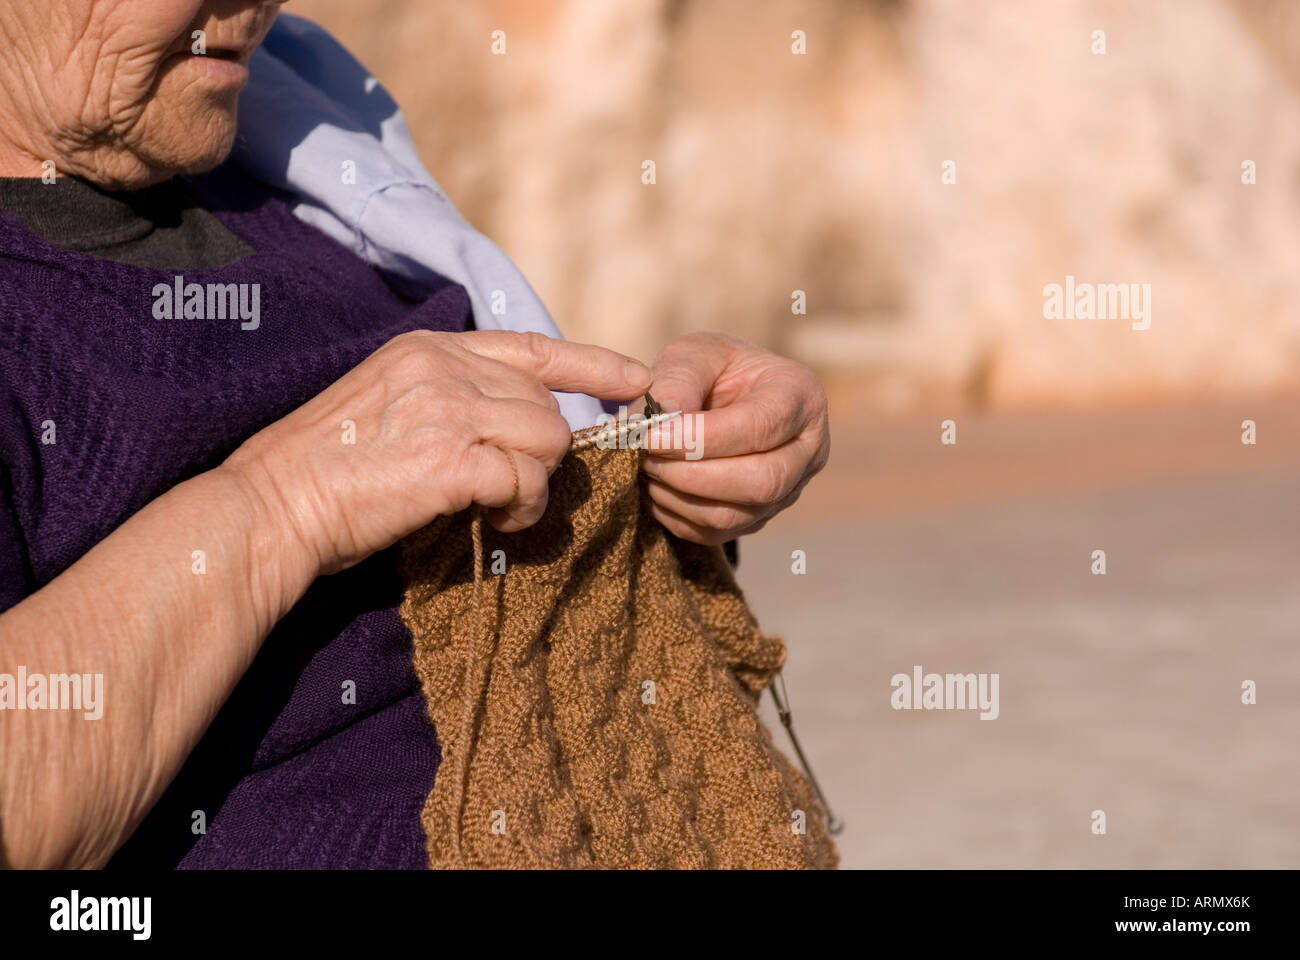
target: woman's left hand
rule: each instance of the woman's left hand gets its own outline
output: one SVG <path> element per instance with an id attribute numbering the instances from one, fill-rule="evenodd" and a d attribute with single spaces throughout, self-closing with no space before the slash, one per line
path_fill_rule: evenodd
<path id="1" fill-rule="evenodd" d="M 674 425 L 672 450 L 653 445 L 642 463 L 647 475 L 652 514 L 673 534 L 696 543 L 716 545 L 762 528 L 771 517 L 794 503 L 806 483 L 826 464 L 829 453 L 827 398 L 821 383 L 808 367 L 718 332 L 686 335 L 668 343 L 655 360 L 651 392 L 664 411 L 679 410 L 694 423 Z"/>

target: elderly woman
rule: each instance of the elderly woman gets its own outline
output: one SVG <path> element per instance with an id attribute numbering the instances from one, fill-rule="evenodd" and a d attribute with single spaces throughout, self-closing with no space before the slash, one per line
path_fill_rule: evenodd
<path id="1" fill-rule="evenodd" d="M 695 334 L 667 344 L 651 369 L 609 350 L 530 333 L 494 330 L 466 287 L 442 277 L 420 284 L 373 265 L 299 214 L 288 196 L 229 160 L 250 59 L 271 28 L 280 4 L 250 0 L 0 0 L 0 674 L 12 678 L 0 697 L 0 863 L 14 867 L 195 866 L 423 867 L 419 812 L 440 759 L 396 608 L 401 593 L 388 547 L 436 518 L 480 503 L 498 530 L 526 529 L 546 510 L 548 477 L 568 450 L 571 431 L 552 390 L 628 402 L 651 387 L 662 404 L 700 412 L 705 458 L 693 462 L 668 452 L 644 459 L 654 515 L 676 536 L 714 545 L 755 529 L 791 502 L 827 457 L 826 399 L 814 377 L 803 367 L 723 335 Z M 12 680 L 82 674 L 93 710 L 54 709 L 53 689 Z"/>

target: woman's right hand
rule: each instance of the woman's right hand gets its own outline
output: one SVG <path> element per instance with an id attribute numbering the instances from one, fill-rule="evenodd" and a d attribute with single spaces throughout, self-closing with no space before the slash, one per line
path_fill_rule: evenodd
<path id="1" fill-rule="evenodd" d="M 643 364 L 601 347 L 506 331 L 451 333 L 415 331 L 394 338 L 315 398 L 245 441 L 221 468 L 234 473 L 271 523 L 282 522 L 318 575 L 345 569 L 442 515 L 453 514 L 476 502 L 490 508 L 489 521 L 504 532 L 522 529 L 539 520 L 546 506 L 548 478 L 570 447 L 570 430 L 550 390 L 584 393 L 611 400 L 629 400 L 646 392 L 652 375 Z"/>
<path id="2" fill-rule="evenodd" d="M 547 478 L 569 447 L 569 430 L 547 388 L 583 392 L 621 401 L 645 392 L 651 372 L 606 349 L 509 332 L 415 333 L 396 337 L 305 405 L 251 437 L 219 467 L 182 481 L 146 505 L 49 583 L 0 615 L 0 663 L 22 663 L 34 674 L 92 667 L 111 684 L 102 718 L 87 724 L 81 711 L 3 711 L 0 717 L 0 867 L 102 867 L 156 803 L 256 655 L 264 638 L 319 574 L 344 569 L 427 523 L 476 502 L 495 508 L 490 516 L 500 529 L 518 529 L 537 520 L 546 506 Z M 355 423 L 355 443 L 344 443 L 344 420 Z M 208 558 L 203 572 L 191 566 L 196 548 Z M 508 457 L 508 449 L 518 472 L 518 497 Z"/>

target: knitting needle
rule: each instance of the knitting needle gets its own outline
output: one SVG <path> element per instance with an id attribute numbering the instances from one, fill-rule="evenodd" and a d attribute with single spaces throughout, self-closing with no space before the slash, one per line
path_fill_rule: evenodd
<path id="1" fill-rule="evenodd" d="M 827 815 L 827 831 L 834 836 L 843 831 L 843 822 L 834 816 L 823 792 L 811 768 L 794 732 L 791 713 L 787 706 L 788 702 L 788 693 L 784 699 L 777 692 L 775 683 L 768 685 L 775 702 L 780 720 L 787 732 L 804 771 Z M 776 676 L 784 693 L 785 689 L 783 673 L 778 671 Z"/>
<path id="2" fill-rule="evenodd" d="M 624 442 L 628 435 L 638 431 L 643 444 L 647 439 L 651 428 L 681 416 L 683 411 L 664 412 L 647 394 L 647 412 L 651 410 L 650 404 L 653 404 L 653 413 L 649 416 L 635 416 L 635 419 L 620 419 L 608 424 L 587 428 L 574 434 L 571 449 L 577 451 L 595 445 L 608 449 L 625 446 Z"/>

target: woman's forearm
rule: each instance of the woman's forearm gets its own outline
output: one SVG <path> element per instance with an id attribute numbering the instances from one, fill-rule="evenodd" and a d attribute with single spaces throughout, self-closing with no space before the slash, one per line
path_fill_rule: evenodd
<path id="1" fill-rule="evenodd" d="M 507 531 L 536 523 L 547 503 L 548 477 L 571 447 L 571 433 L 550 391 L 564 389 L 623 401 L 646 391 L 651 372 L 636 361 L 600 347 L 505 331 L 450 333 L 416 330 L 395 337 L 314 398 L 244 441 L 223 466 L 182 483 L 144 508 L 44 588 L 0 616 L 0 674 L 104 676 L 103 716 L 88 720 L 80 710 L 0 710 L 0 863 L 16 866 L 96 866 L 107 862 L 162 794 L 254 658 L 263 639 L 321 573 L 347 569 L 432 521 L 476 503 L 498 510 L 488 521 Z M 360 428 L 344 443 L 338 426 L 349 421 Z"/>
<path id="2" fill-rule="evenodd" d="M 102 675 L 94 720 L 82 709 L 13 709 L 0 710 L 0 865 L 92 867 L 104 865 L 162 794 L 253 659 L 267 633 L 305 591 L 316 574 L 315 562 L 234 470 L 224 466 L 184 482 L 146 506 L 52 582 L 0 616 L 0 673 L 13 676 Z M 13 691 L 27 703 L 28 690 Z"/>

